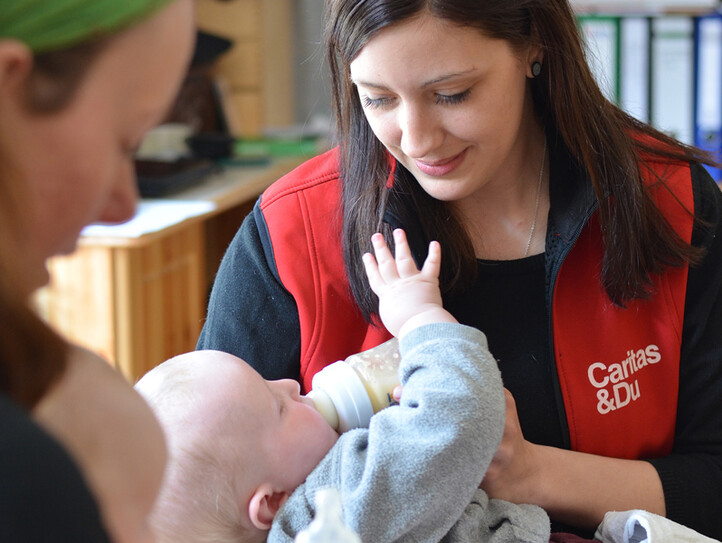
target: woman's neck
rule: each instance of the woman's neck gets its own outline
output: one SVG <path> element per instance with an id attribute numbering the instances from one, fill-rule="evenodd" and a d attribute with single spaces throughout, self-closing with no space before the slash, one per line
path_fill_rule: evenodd
<path id="1" fill-rule="evenodd" d="M 516 167 L 507 167 L 504 174 L 469 197 L 451 204 L 465 226 L 473 244 L 477 258 L 493 260 L 511 260 L 543 252 L 549 206 L 549 161 L 543 132 L 539 129 L 539 137 L 529 138 L 527 144 L 521 146 L 510 160 Z"/>

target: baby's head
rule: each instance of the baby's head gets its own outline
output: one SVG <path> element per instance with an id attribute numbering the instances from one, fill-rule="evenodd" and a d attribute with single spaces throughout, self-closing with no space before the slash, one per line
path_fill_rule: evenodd
<path id="1" fill-rule="evenodd" d="M 311 401 L 300 396 L 298 383 L 292 380 L 266 381 L 244 361 L 232 355 L 217 351 L 194 351 L 170 359 L 149 372 L 136 384 L 136 388 L 146 399 L 161 422 L 168 443 L 169 459 L 163 486 L 151 521 L 161 542 L 179 542 L 204 540 L 212 533 L 219 541 L 263 541 L 275 514 L 286 499 L 303 481 L 334 444 L 338 436 L 314 408 Z"/>
<path id="2" fill-rule="evenodd" d="M 34 410 L 36 420 L 62 443 L 76 462 L 97 502 L 106 529 L 113 543 L 147 543 L 155 540 L 148 523 L 150 513 L 161 486 L 166 458 L 166 452 L 163 434 L 160 426 L 147 404 L 119 373 L 94 354 L 79 348 L 71 347 L 67 367 L 60 380 L 39 403 Z"/>

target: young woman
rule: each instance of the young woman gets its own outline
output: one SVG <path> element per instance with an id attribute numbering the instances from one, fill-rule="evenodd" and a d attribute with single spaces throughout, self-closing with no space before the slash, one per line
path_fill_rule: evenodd
<path id="1" fill-rule="evenodd" d="M 162 119 L 180 84 L 192 52 L 194 29 L 192 0 L 54 0 L 51 4 L 25 0 L 4 1 L 0 21 L 0 192 L 0 332 L 0 541 L 98 541 L 137 542 L 151 540 L 145 520 L 160 485 L 165 454 L 161 429 L 128 385 L 118 386 L 119 377 L 97 369 L 106 363 L 65 343 L 36 317 L 27 305 L 30 294 L 48 281 L 47 258 L 72 251 L 82 228 L 93 221 L 126 221 L 134 212 L 137 196 L 132 154 L 146 131 Z M 131 505 L 104 499 L 120 495 L 112 488 L 94 486 L 95 474 L 84 469 L 82 458 L 100 453 L 97 444 L 108 440 L 76 436 L 71 432 L 74 403 L 63 400 L 76 383 L 88 381 L 87 375 L 93 375 L 94 394 L 110 386 L 137 408 L 126 412 L 128 428 L 137 422 L 155 449 L 150 461 L 150 445 L 138 440 L 136 454 L 146 452 L 152 474 L 140 485 L 148 491 L 141 501 Z M 31 418 L 31 411 L 50 395 L 54 400 L 43 416 L 45 431 Z M 84 408 L 100 419 L 104 408 L 85 403 Z M 131 481 L 138 473 L 124 473 Z M 74 368 L 68 377 L 65 366 Z"/>
<path id="2" fill-rule="evenodd" d="M 404 227 L 419 263 L 430 239 L 440 240 L 444 253 L 442 275 L 445 307 L 460 321 L 485 331 L 508 390 L 506 434 L 482 485 L 491 497 L 543 506 L 560 529 L 591 535 L 607 510 L 647 509 L 717 538 L 722 537 L 718 491 L 722 484 L 722 397 L 715 392 L 722 382 L 722 220 L 722 194 L 700 164 L 709 158 L 633 119 L 604 98 L 588 69 L 572 10 L 566 0 L 328 0 L 326 32 L 339 146 L 281 179 L 263 195 L 227 252 L 215 283 L 199 347 L 229 351 L 252 363 L 266 378 L 297 377 L 307 389 L 315 372 L 325 365 L 386 339 L 360 263 L 372 232 Z"/>

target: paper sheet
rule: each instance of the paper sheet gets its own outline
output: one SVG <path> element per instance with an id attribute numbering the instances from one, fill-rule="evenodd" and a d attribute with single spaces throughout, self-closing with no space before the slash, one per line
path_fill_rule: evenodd
<path id="1" fill-rule="evenodd" d="M 216 207 L 216 203 L 208 201 L 159 200 L 144 200 L 140 202 L 135 216 L 128 222 L 118 225 L 92 224 L 83 229 L 82 235 L 92 237 L 109 237 L 138 238 L 146 234 L 152 233 L 182 222 L 185 220 L 212 212 Z"/>

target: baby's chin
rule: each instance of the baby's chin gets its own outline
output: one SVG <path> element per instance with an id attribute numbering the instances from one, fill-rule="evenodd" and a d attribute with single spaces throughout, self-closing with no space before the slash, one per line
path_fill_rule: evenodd
<path id="1" fill-rule="evenodd" d="M 330 428 L 329 443 L 327 453 L 333 448 L 339 439 L 339 435 L 335 430 L 331 429 Z"/>
<path id="2" fill-rule="evenodd" d="M 331 444 L 329 448 L 329 450 L 333 447 L 338 440 L 340 436 L 339 435 L 336 431 L 329 426 L 330 432 L 330 436 Z"/>
<path id="3" fill-rule="evenodd" d="M 324 432 L 328 435 L 328 439 L 330 443 L 329 450 L 336 442 L 339 439 L 340 435 L 326 420 L 320 413 L 317 413 L 319 421 L 319 425 L 323 426 Z"/>
<path id="4" fill-rule="evenodd" d="M 321 423 L 323 426 L 323 434 L 320 434 L 326 437 L 322 438 L 326 445 L 323 448 L 323 456 L 331 450 L 338 440 L 340 436 L 321 416 Z"/>

